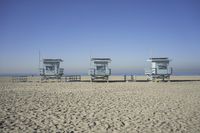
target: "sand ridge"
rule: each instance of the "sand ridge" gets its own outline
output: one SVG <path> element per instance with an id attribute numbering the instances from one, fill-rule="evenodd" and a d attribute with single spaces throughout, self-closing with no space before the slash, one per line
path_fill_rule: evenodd
<path id="1" fill-rule="evenodd" d="M 134 82 L 130 83 L 0 83 L 0 132 L 150 132 L 195 132 L 193 133 L 200 132 L 200 82 L 163 83 L 138 83 Z"/>

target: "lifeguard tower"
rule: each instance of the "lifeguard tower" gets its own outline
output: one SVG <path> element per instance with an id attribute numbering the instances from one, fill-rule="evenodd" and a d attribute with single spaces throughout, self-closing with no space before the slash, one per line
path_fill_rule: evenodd
<path id="1" fill-rule="evenodd" d="M 62 77 L 64 73 L 64 69 L 62 68 L 60 68 L 60 62 L 64 62 L 63 61 L 62 59 L 43 59 L 43 68 L 40 68 L 40 76 L 42 76 L 42 79 L 61 79 L 61 77 Z"/>
<path id="2" fill-rule="evenodd" d="M 111 59 L 109 58 L 91 58 L 91 67 L 89 71 L 89 75 L 91 76 L 91 81 L 93 81 L 99 79 L 108 81 L 108 79 L 111 74 L 111 69 L 109 67 L 109 63 L 111 63 Z"/>
<path id="3" fill-rule="evenodd" d="M 169 60 L 169 59 L 165 57 L 166 58 L 150 58 L 147 60 L 148 64 L 148 65 L 145 71 L 145 75 L 147 75 L 149 81 L 150 80 L 155 81 L 157 79 L 162 79 L 164 82 L 165 78 L 169 80 L 170 78 L 171 73 L 172 75 L 172 69 L 173 68 L 169 67 L 169 62 L 172 60 Z"/>

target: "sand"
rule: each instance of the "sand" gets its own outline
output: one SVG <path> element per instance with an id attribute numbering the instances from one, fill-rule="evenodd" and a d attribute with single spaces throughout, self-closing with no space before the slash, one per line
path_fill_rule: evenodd
<path id="1" fill-rule="evenodd" d="M 67 132 L 71 133 L 76 132 L 97 132 L 101 133 L 108 132 L 114 132 L 125 133 L 130 132 L 153 133 L 151 132 L 160 133 L 158 132 L 167 133 L 196 133 L 200 132 L 200 82 L 163 82 L 159 83 L 145 82 L 94 83 L 81 82 L 69 83 L 39 83 L 35 82 L 21 83 L 0 82 L 0 132 Z"/>

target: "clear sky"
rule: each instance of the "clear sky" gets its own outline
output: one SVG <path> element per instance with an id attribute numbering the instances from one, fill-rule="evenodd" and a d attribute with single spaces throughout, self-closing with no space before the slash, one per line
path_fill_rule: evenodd
<path id="1" fill-rule="evenodd" d="M 180 74 L 200 74 L 200 0 L 51 0 L 0 0 L 0 74 L 9 73 L 38 73 L 38 53 L 40 50 L 42 58 L 62 58 L 65 62 L 61 65 L 65 68 L 65 73 L 87 73 L 89 66 L 89 60 L 90 56 L 95 57 L 110 57 L 112 61 L 111 65 L 113 74 L 136 73 L 144 73 L 145 60 L 150 57 L 168 57 L 172 60 L 171 64 L 174 68 L 175 73 Z"/>

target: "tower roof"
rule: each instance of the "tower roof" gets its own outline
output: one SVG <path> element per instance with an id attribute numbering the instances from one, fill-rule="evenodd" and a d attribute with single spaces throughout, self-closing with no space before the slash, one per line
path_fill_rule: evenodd
<path id="1" fill-rule="evenodd" d="M 111 59 L 109 58 L 91 58 L 91 61 L 111 61 Z"/>
<path id="2" fill-rule="evenodd" d="M 63 60 L 61 59 L 43 59 L 43 63 L 56 63 L 63 62 Z"/>
<path id="3" fill-rule="evenodd" d="M 160 58 L 150 58 L 146 61 L 157 62 L 169 62 L 171 60 L 167 57 L 162 57 Z"/>

